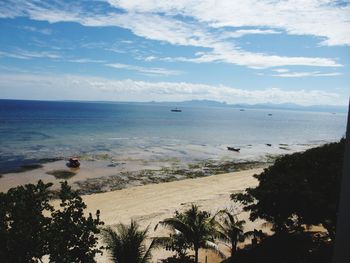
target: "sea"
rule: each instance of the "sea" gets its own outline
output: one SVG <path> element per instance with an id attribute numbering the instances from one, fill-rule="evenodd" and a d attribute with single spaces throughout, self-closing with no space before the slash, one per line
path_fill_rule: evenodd
<path id="1" fill-rule="evenodd" d="M 154 103 L 121 103 L 42 101 L 0 100 L 0 174 L 18 170 L 22 166 L 44 160 L 48 161 L 63 158 L 74 155 L 81 156 L 99 156 L 104 153 L 113 156 L 135 156 L 154 159 L 158 158 L 177 157 L 181 160 L 212 158 L 223 153 L 228 154 L 227 146 L 237 147 L 241 149 L 250 149 L 249 156 L 255 151 L 262 153 L 270 151 L 274 147 L 280 150 L 305 145 L 312 146 L 339 140 L 345 134 L 347 114 L 341 113 L 293 111 L 289 110 L 245 109 L 226 107 L 185 106 L 181 107 L 182 112 L 174 112 L 170 110 L 178 105 L 166 105 Z"/>

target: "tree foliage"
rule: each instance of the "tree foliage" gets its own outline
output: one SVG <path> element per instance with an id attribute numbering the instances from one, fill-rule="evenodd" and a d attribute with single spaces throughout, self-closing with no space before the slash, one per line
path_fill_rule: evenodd
<path id="1" fill-rule="evenodd" d="M 56 211 L 49 201 L 53 198 L 49 189 L 53 184 L 46 184 L 40 181 L 36 185 L 30 184 L 10 189 L 7 193 L 0 193 L 0 257 L 2 262 L 40 262 L 45 255 L 49 256 L 50 262 L 94 262 L 94 255 L 100 251 L 97 247 L 97 239 L 96 235 L 99 231 L 98 226 L 103 223 L 99 220 L 99 212 L 97 212 L 97 216 L 94 220 L 91 214 L 86 218 L 83 213 L 86 206 L 79 195 L 70 188 L 66 182 L 62 183 L 59 195 L 61 202 L 61 208 Z"/>
<path id="2" fill-rule="evenodd" d="M 103 230 L 102 234 L 105 242 L 107 244 L 107 248 L 110 252 L 110 256 L 113 262 L 120 263 L 146 263 L 150 261 L 151 257 L 151 251 L 155 246 L 157 241 L 153 240 L 148 248 L 146 247 L 145 242 L 148 237 L 148 228 L 140 231 L 139 226 L 133 219 L 130 224 L 131 225 L 118 224 L 116 231 L 109 227 Z"/>
<path id="3" fill-rule="evenodd" d="M 167 250 L 175 252 L 177 254 L 173 257 L 163 261 L 166 262 L 188 262 L 186 261 L 193 262 L 189 259 L 192 257 L 187 254 L 187 250 L 191 248 L 191 244 L 187 241 L 186 237 L 180 232 L 175 230 L 174 233 L 170 233 L 168 237 L 158 237 L 158 243 Z"/>
<path id="4" fill-rule="evenodd" d="M 262 262 L 277 263 L 327 263 L 331 262 L 332 251 L 332 247 L 330 243 L 323 240 L 316 240 L 310 233 L 304 232 L 296 232 L 290 233 L 280 232 L 279 234 L 275 234 L 269 237 L 263 239 L 259 245 L 251 247 L 250 249 L 240 250 L 237 251 L 234 256 L 223 262 L 228 263 L 230 262 L 235 263 L 258 263 Z"/>
<path id="5" fill-rule="evenodd" d="M 36 262 L 48 252 L 48 238 L 51 221 L 51 218 L 44 216 L 43 211 L 53 211 L 53 207 L 49 204 L 50 196 L 48 189 L 53 184 L 45 184 L 41 181 L 36 185 L 30 184 L 10 189 L 7 193 L 0 193 L 0 258 L 6 262 Z"/>
<path id="6" fill-rule="evenodd" d="M 244 233 L 243 228 L 244 223 L 245 225 L 245 220 L 239 220 L 236 214 L 231 213 L 227 210 L 221 210 L 215 215 L 215 219 L 220 216 L 222 220 L 215 220 L 216 236 L 218 239 L 230 245 L 231 257 L 234 255 L 237 250 L 237 246 L 239 242 L 243 242 L 248 234 L 251 232 Z"/>
<path id="7" fill-rule="evenodd" d="M 52 222 L 50 226 L 49 250 L 50 258 L 50 262 L 55 262 L 59 263 L 68 262 L 79 262 L 84 263 L 95 262 L 94 258 L 95 254 L 101 252 L 96 246 L 98 239 L 96 235 L 100 232 L 98 226 L 102 224 L 99 218 L 100 214 L 99 210 L 97 210 L 95 219 L 93 218 L 91 212 L 88 217 L 84 217 L 84 210 L 86 206 L 82 199 L 76 192 L 72 191 L 70 186 L 65 182 L 61 184 L 61 189 L 59 196 L 61 201 L 59 209 L 52 212 Z"/>
<path id="8" fill-rule="evenodd" d="M 192 205 L 190 209 L 187 210 L 183 213 L 176 211 L 174 218 L 168 218 L 160 222 L 160 224 L 169 227 L 176 232 L 177 230 L 178 234 L 176 235 L 172 235 L 171 238 L 176 238 L 178 237 L 182 239 L 181 242 L 186 246 L 193 248 L 195 255 L 195 262 L 198 263 L 198 252 L 200 248 L 212 249 L 213 250 L 221 255 L 222 255 L 214 241 L 215 234 L 214 221 L 209 212 L 199 210 L 198 206 Z"/>
<path id="9" fill-rule="evenodd" d="M 255 188 L 248 188 L 245 193 L 235 194 L 231 196 L 233 200 L 241 202 L 245 205 L 245 210 L 251 211 L 251 219 L 262 218 L 272 223 L 275 231 L 285 231 L 302 230 L 304 225 L 315 225 L 322 224 L 327 230 L 330 238 L 334 238 L 336 222 L 336 215 L 339 192 L 339 184 L 341 176 L 345 143 L 345 138 L 339 142 L 327 144 L 320 147 L 314 148 L 301 153 L 296 153 L 278 158 L 274 165 L 264 170 L 264 172 L 255 176 L 259 181 L 259 185 Z"/>
<path id="10" fill-rule="evenodd" d="M 277 159 L 274 165 L 266 169 L 259 175 L 254 175 L 259 181 L 259 185 L 255 188 L 248 188 L 245 193 L 232 194 L 232 199 L 245 205 L 244 209 L 251 212 L 250 216 L 252 220 L 262 218 L 271 223 L 275 232 L 272 236 L 261 238 L 259 244 L 254 246 L 249 250 L 240 251 L 225 262 L 246 263 L 252 263 L 264 261 L 273 263 L 277 262 L 296 263 L 322 263 L 331 262 L 332 250 L 335 232 L 337 209 L 345 146 L 345 138 L 338 142 L 328 144 L 302 152 L 284 156 Z M 304 231 L 313 225 L 321 225 L 328 231 L 316 232 Z"/>

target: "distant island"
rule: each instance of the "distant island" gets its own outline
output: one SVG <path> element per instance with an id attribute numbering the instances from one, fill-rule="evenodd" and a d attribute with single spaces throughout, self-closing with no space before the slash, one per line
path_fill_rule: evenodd
<path id="1" fill-rule="evenodd" d="M 171 102 L 150 102 L 153 104 L 171 105 L 186 106 L 210 107 L 226 107 L 244 109 L 269 109 L 288 110 L 307 111 L 339 113 L 347 113 L 347 106 L 323 105 L 316 105 L 306 106 L 290 103 L 284 103 L 278 104 L 270 103 L 248 104 L 244 103 L 236 104 L 229 104 L 225 102 L 221 102 L 212 100 L 189 100 L 191 101 Z"/>
<path id="2" fill-rule="evenodd" d="M 266 103 L 250 104 L 244 103 L 230 104 L 226 102 L 222 102 L 213 100 L 199 100 L 177 101 L 146 101 L 142 102 L 128 101 L 95 101 L 73 100 L 60 100 L 56 102 L 72 102 L 95 103 L 118 104 L 148 105 L 159 105 L 173 107 L 221 107 L 243 109 L 259 109 L 284 110 L 305 111 L 318 112 L 341 113 L 347 113 L 348 109 L 347 105 L 313 105 L 307 106 L 291 103 Z M 0 102 L 8 100 L 16 100 L 14 99 L 0 99 Z M 15 101 L 21 101 L 20 99 Z"/>
<path id="3" fill-rule="evenodd" d="M 291 103 L 279 103 L 281 104 L 273 103 L 266 103 L 250 104 L 244 103 L 234 104 L 230 104 L 226 102 L 221 102 L 213 100 L 189 100 L 187 101 L 176 101 L 162 102 L 154 101 L 144 102 L 122 101 L 90 101 L 93 102 L 105 103 L 132 104 L 144 104 L 162 105 L 172 107 L 187 107 L 185 106 L 194 107 L 223 107 L 245 109 L 260 109 L 283 110 L 308 111 L 318 112 L 341 113 L 347 113 L 349 108 L 345 105 L 315 105 L 305 106 L 297 104 Z M 86 100 L 82 102 L 87 102 Z"/>

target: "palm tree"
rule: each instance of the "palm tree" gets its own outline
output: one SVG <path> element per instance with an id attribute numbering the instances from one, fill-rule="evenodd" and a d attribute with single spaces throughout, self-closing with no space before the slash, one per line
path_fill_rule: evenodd
<path id="1" fill-rule="evenodd" d="M 237 246 L 239 242 L 243 242 L 246 237 L 251 234 L 250 232 L 244 233 L 243 230 L 243 226 L 246 222 L 243 220 L 238 220 L 237 216 L 234 214 L 226 210 L 221 210 L 213 217 L 215 218 L 220 215 L 224 216 L 222 221 L 221 223 L 217 220 L 215 220 L 215 225 L 217 237 L 220 240 L 230 244 L 231 254 L 231 258 L 237 250 Z"/>
<path id="2" fill-rule="evenodd" d="M 104 242 L 107 244 L 107 248 L 110 252 L 111 258 L 113 262 L 120 263 L 146 263 L 150 261 L 151 257 L 151 250 L 156 246 L 156 242 L 157 241 L 153 240 L 147 250 L 145 245 L 145 241 L 148 237 L 148 227 L 143 230 L 139 230 L 139 225 L 134 221 L 132 219 L 130 225 L 120 224 L 117 225 L 117 231 L 116 231 L 109 227 L 103 230 L 102 233 Z"/>
<path id="3" fill-rule="evenodd" d="M 211 249 L 218 253 L 222 256 L 222 254 L 219 250 L 217 245 L 214 243 L 214 239 L 215 231 L 213 219 L 211 217 L 209 212 L 199 210 L 198 206 L 192 205 L 190 209 L 189 209 L 183 213 L 176 212 L 175 217 L 166 219 L 158 223 L 165 226 L 166 226 L 173 230 L 181 233 L 181 235 L 191 247 L 193 247 L 195 254 L 195 263 L 198 263 L 198 253 L 200 248 L 204 248 Z"/>

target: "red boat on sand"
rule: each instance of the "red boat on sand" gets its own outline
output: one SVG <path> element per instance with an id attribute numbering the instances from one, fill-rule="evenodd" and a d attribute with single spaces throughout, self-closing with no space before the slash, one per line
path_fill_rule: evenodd
<path id="1" fill-rule="evenodd" d="M 72 168 L 76 168 L 80 167 L 80 163 L 78 158 L 76 157 L 70 157 L 68 162 L 67 165 L 68 167 Z"/>

